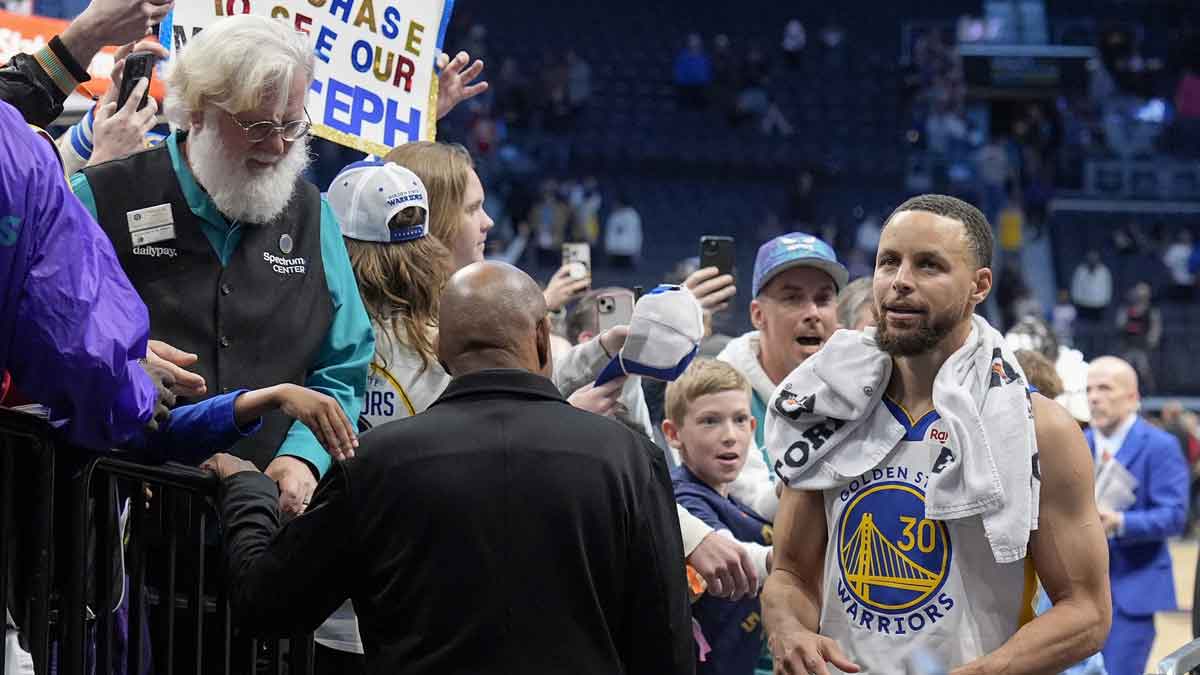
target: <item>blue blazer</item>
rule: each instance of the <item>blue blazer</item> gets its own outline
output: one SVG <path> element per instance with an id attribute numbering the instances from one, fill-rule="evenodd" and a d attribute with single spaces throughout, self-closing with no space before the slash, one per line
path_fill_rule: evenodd
<path id="1" fill-rule="evenodd" d="M 1138 481 L 1135 503 L 1124 513 L 1124 532 L 1118 537 L 1109 540 L 1111 586 L 1114 608 L 1130 616 L 1150 615 L 1158 611 L 1172 611 L 1177 609 L 1172 565 L 1167 544 L 1168 537 L 1182 534 L 1185 526 L 1190 478 L 1188 466 L 1177 439 L 1138 417 L 1115 457 Z M 1090 448 L 1095 453 L 1094 433 L 1090 428 L 1085 434 Z"/>

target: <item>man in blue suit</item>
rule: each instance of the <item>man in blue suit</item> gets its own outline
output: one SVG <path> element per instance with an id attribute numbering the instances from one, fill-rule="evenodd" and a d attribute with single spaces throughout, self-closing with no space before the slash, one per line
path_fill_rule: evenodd
<path id="1" fill-rule="evenodd" d="M 1109 540 L 1113 611 L 1112 629 L 1101 653 L 1110 675 L 1140 675 L 1144 672 L 1155 635 L 1154 612 L 1176 610 L 1172 565 L 1166 539 L 1182 534 L 1185 523 L 1190 473 L 1176 437 L 1155 427 L 1137 414 L 1140 400 L 1136 373 L 1128 363 L 1115 357 L 1102 357 L 1090 363 L 1086 388 L 1093 426 L 1085 433 L 1099 472 L 1106 462 L 1117 462 L 1136 478 L 1135 501 L 1127 510 L 1116 512 L 1100 509 L 1101 520 Z"/>

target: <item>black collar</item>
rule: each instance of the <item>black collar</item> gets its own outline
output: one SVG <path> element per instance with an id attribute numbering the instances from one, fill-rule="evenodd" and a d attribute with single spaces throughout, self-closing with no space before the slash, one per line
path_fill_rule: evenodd
<path id="1" fill-rule="evenodd" d="M 565 402 L 560 392 L 549 379 L 533 372 L 517 369 L 487 369 L 454 378 L 441 395 L 430 407 L 449 400 L 499 393 L 514 394 L 529 397 Z"/>

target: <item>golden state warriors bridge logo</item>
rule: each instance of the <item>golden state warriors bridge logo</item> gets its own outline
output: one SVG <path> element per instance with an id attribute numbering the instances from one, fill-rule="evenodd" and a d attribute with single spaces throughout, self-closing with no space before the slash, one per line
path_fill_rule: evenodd
<path id="1" fill-rule="evenodd" d="M 901 635 L 919 632 L 944 617 L 956 603 L 943 591 L 952 561 L 952 546 L 945 523 L 924 518 L 924 491 L 915 485 L 898 481 L 878 482 L 865 475 L 862 482 L 856 481 L 842 494 L 847 504 L 842 512 L 837 529 L 837 551 L 841 574 L 837 586 L 839 598 L 854 625 L 887 634 Z M 927 481 L 927 475 L 917 472 L 917 485 Z M 908 471 L 901 469 L 900 476 L 907 478 Z"/>

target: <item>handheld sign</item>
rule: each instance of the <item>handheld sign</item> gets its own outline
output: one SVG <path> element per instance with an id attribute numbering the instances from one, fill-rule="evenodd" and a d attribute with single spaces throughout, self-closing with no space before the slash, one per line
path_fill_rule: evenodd
<path id="1" fill-rule="evenodd" d="M 283 20 L 310 38 L 316 57 L 314 81 L 308 95 L 307 107 L 314 124 L 313 135 L 380 157 L 394 147 L 408 142 L 434 139 L 436 124 L 437 78 L 434 61 L 442 46 L 454 0 L 191 0 L 178 4 L 160 27 L 160 41 L 173 52 L 184 47 L 190 38 L 214 22 L 239 14 L 255 14 Z"/>

